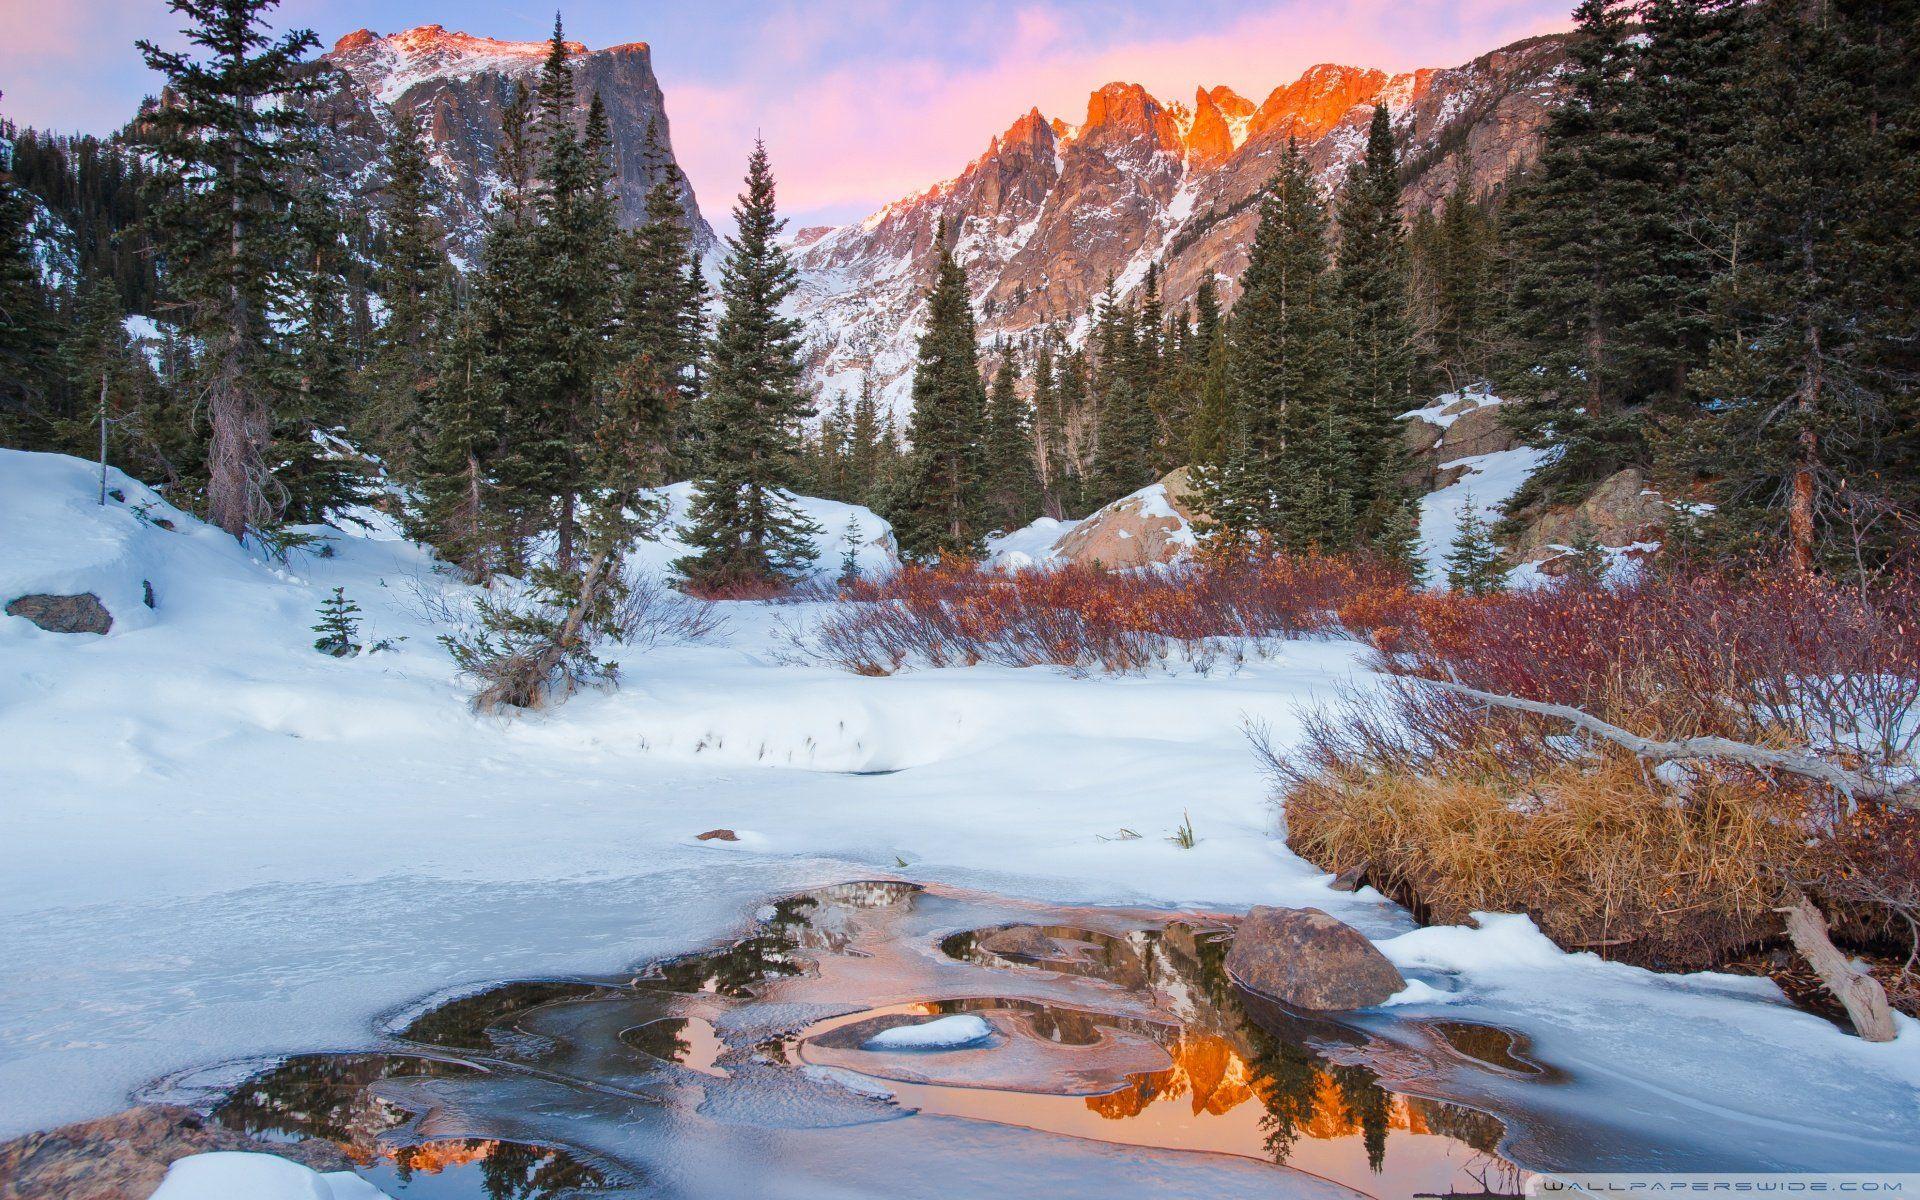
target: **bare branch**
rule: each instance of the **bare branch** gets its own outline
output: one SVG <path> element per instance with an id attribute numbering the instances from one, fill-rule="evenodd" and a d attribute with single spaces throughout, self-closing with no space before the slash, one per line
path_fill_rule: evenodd
<path id="1" fill-rule="evenodd" d="M 1492 706 L 1522 711 L 1565 721 L 1593 735 L 1620 746 L 1641 757 L 1656 762 L 1702 759 L 1720 759 L 1755 767 L 1782 771 L 1828 785 L 1854 801 L 1865 799 L 1905 808 L 1920 808 L 1920 785 L 1912 782 L 1897 785 L 1854 772 L 1806 752 L 1772 749 L 1712 736 L 1663 741 L 1641 737 L 1572 706 L 1536 701 L 1476 689 L 1462 684 L 1414 676 L 1409 680 L 1468 697 Z"/>

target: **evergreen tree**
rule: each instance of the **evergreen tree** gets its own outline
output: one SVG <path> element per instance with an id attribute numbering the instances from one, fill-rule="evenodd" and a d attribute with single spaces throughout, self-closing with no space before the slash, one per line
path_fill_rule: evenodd
<path id="1" fill-rule="evenodd" d="M 777 235 L 786 223 L 776 215 L 775 186 L 764 144 L 757 141 L 748 166 L 746 188 L 734 210 L 737 232 L 730 238 L 719 289 L 724 309 L 708 344 L 708 372 L 700 402 L 700 471 L 686 539 L 696 552 L 675 564 L 693 583 L 706 587 L 775 584 L 806 568 L 815 556 L 811 536 L 819 532 L 783 495 L 795 476 L 800 425 L 813 412 L 800 383 L 801 328 L 780 309 L 795 287 L 795 270 Z"/>
<path id="2" fill-rule="evenodd" d="M 894 453 L 891 437 L 884 432 L 870 372 L 863 372 L 859 392 L 852 408 L 848 431 L 849 458 L 846 475 L 847 487 L 852 502 L 874 507 L 878 506 L 888 462 Z"/>
<path id="3" fill-rule="evenodd" d="M 1157 337 L 1141 328 L 1134 313 L 1115 299 L 1110 286 L 1096 307 L 1093 336 L 1097 349 L 1093 365 L 1093 387 L 1096 422 L 1090 489 L 1097 504 L 1119 499 L 1155 480 L 1155 450 L 1157 424 L 1151 401 L 1157 370 Z"/>
<path id="4" fill-rule="evenodd" d="M 281 287 L 293 254 L 290 179 L 308 141 L 310 123 L 303 100 L 321 87 L 320 77 L 302 68 L 301 58 L 319 42 L 307 29 L 270 39 L 263 20 L 278 0 L 169 0 L 169 9 L 188 20 L 187 35 L 204 60 L 142 40 L 138 45 L 148 67 L 167 76 L 168 102 L 147 110 L 142 123 L 161 167 L 156 184 L 164 198 L 156 214 L 167 245 L 170 290 L 182 323 L 201 343 L 199 385 L 211 428 L 207 509 L 209 520 L 236 537 L 279 517 L 280 499 L 265 455 L 272 437 L 272 402 L 285 394 L 287 369 L 271 317 L 285 305 Z"/>
<path id="5" fill-rule="evenodd" d="M 1354 468 L 1346 424 L 1339 402 L 1343 387 L 1339 322 L 1330 272 L 1327 223 L 1319 191 L 1296 143 L 1290 141 L 1277 176 L 1262 198 L 1260 223 L 1230 323 L 1226 386 L 1230 424 L 1223 457 L 1201 467 L 1196 482 L 1201 504 L 1227 544 L 1260 544 L 1297 550 L 1343 548 L 1352 535 Z"/>
<path id="6" fill-rule="evenodd" d="M 1637 407 L 1670 379 L 1670 358 L 1642 337 L 1641 314 L 1654 273 L 1649 214 L 1659 183 L 1652 147 L 1632 130 L 1629 105 L 1636 54 L 1629 36 L 1632 8 L 1623 0 L 1584 0 L 1577 9 L 1566 95 L 1549 119 L 1541 160 L 1516 188 L 1505 229 L 1512 257 L 1512 297 L 1500 385 L 1515 402 L 1508 407 L 1522 437 L 1555 450 L 1555 458 L 1530 480 L 1516 504 L 1537 498 L 1572 499 L 1582 488 L 1646 456 L 1645 430 Z"/>
<path id="7" fill-rule="evenodd" d="M 1721 158 L 1714 181 L 1738 234 L 1715 295 L 1715 315 L 1726 329 L 1698 383 L 1707 403 L 1692 428 L 1693 464 L 1715 481 L 1719 503 L 1706 531 L 1730 550 L 1783 541 L 1792 567 L 1871 564 L 1910 540 L 1920 501 L 1920 357 L 1920 171 L 1914 113 L 1920 110 L 1920 36 L 1912 3 L 1823 3 L 1812 6 L 1768 0 L 1753 10 L 1759 44 L 1747 89 L 1749 106 L 1743 142 Z"/>
<path id="8" fill-rule="evenodd" d="M 445 332 L 438 326 L 453 273 L 442 248 L 444 232 L 432 210 L 428 160 L 418 132 L 404 116 L 386 147 L 385 184 L 381 198 L 384 237 L 376 284 L 384 316 L 375 337 L 375 352 L 367 374 L 366 443 L 399 479 L 415 479 L 415 435 L 432 382 L 436 345 Z"/>
<path id="9" fill-rule="evenodd" d="M 1374 108 L 1365 158 L 1350 171 L 1339 210 L 1338 286 L 1346 323 L 1345 352 L 1350 435 L 1356 475 L 1353 500 L 1361 536 L 1378 542 L 1404 501 L 1399 480 L 1405 469 L 1403 436 L 1398 416 L 1413 406 L 1414 341 L 1409 312 L 1409 265 L 1405 234 L 1399 216 L 1398 170 L 1389 116 L 1384 105 Z"/>
<path id="10" fill-rule="evenodd" d="M 1457 531 L 1446 557 L 1448 586 L 1451 590 L 1470 596 L 1482 596 L 1496 593 L 1504 589 L 1506 571 L 1488 523 L 1477 508 L 1469 506 L 1461 514 Z"/>
<path id="11" fill-rule="evenodd" d="M 458 566 L 469 580 L 481 582 L 510 563 L 509 544 L 502 524 L 493 469 L 504 438 L 504 388 L 491 347 L 483 301 L 462 309 L 451 304 L 438 323 L 446 332 L 436 351 L 430 383 L 425 394 L 425 426 L 430 432 L 416 450 L 419 481 L 408 515 L 408 534 L 437 547 L 442 557 Z"/>
<path id="12" fill-rule="evenodd" d="M 618 362 L 612 396 L 621 420 L 645 448 L 651 471 L 664 479 L 680 466 L 677 449 L 687 443 L 697 394 L 697 363 L 702 335 L 702 285 L 692 263 L 692 239 L 677 197 L 678 172 L 650 127 L 647 152 L 661 159 L 655 168 L 659 181 L 647 193 L 644 223 L 625 239 L 625 288 L 621 306 L 620 331 L 613 351 Z"/>
<path id="13" fill-rule="evenodd" d="M 1035 468 L 1031 416 L 1026 402 L 1017 395 L 1014 363 L 1010 354 L 1003 357 L 988 396 L 984 448 L 984 485 L 989 523 L 1006 532 L 1030 523 L 1039 513 L 1039 485 Z"/>
<path id="14" fill-rule="evenodd" d="M 927 323 L 918 345 L 909 433 L 911 456 L 900 484 L 888 507 L 902 555 L 922 559 L 951 555 L 974 557 L 982 553 L 989 519 L 983 500 L 985 400 L 977 360 L 977 341 L 966 272 L 954 259 L 946 243 L 946 228 L 943 221 L 936 236 L 940 249 L 934 283 L 927 300 Z"/>
<path id="15" fill-rule="evenodd" d="M 29 406 L 43 402 L 53 368 L 58 331 L 34 258 L 31 227 L 35 208 L 33 198 L 14 182 L 14 146 L 0 137 L 0 435 L 19 444 L 26 441 Z"/>
<path id="16" fill-rule="evenodd" d="M 344 588 L 335 587 L 329 596 L 324 599 L 318 611 L 320 619 L 313 629 L 319 636 L 313 643 L 315 650 L 340 659 L 358 653 L 361 647 L 354 639 L 358 636 L 360 607 L 344 596 Z"/>

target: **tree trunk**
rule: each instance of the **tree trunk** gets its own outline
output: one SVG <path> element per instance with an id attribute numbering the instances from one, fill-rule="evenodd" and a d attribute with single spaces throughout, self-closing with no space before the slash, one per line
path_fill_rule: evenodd
<path id="1" fill-rule="evenodd" d="M 1896 1034 L 1884 989 L 1874 977 L 1858 970 L 1832 942 L 1824 916 L 1804 892 L 1794 887 L 1787 892 L 1781 909 L 1789 938 L 1824 985 L 1841 1004 L 1858 1035 L 1868 1042 L 1891 1042 Z"/>

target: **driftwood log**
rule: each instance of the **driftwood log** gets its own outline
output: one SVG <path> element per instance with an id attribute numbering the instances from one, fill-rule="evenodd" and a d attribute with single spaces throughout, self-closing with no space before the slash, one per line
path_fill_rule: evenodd
<path id="1" fill-rule="evenodd" d="M 1714 759 L 1785 772 L 1833 787 L 1852 802 L 1865 799 L 1900 808 L 1920 808 L 1920 783 L 1891 784 L 1841 767 L 1809 753 L 1760 747 L 1719 737 L 1699 737 L 1665 741 L 1639 736 L 1572 706 L 1536 701 L 1486 691 L 1453 682 L 1414 677 L 1425 685 L 1494 706 L 1558 719 L 1653 762 Z M 1896 1033 L 1885 992 L 1879 981 L 1860 969 L 1832 942 L 1827 921 L 1813 900 L 1797 887 L 1789 889 L 1780 908 L 1789 940 L 1842 1006 L 1859 1036 L 1870 1042 L 1892 1041 Z"/>

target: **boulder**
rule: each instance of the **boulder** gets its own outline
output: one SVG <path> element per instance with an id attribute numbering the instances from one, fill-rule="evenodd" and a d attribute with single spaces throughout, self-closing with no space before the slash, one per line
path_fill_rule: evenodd
<path id="1" fill-rule="evenodd" d="M 1059 949 L 1054 940 L 1037 927 L 1030 925 L 1016 925 L 993 931 L 982 938 L 978 944 L 983 949 L 995 954 L 1045 959 L 1055 956 Z"/>
<path id="2" fill-rule="evenodd" d="M 1340 1011 L 1377 1006 L 1407 985 L 1400 973 L 1359 931 L 1316 908 L 1295 909 L 1256 906 L 1241 920 L 1224 965 L 1240 986 L 1273 998 L 1293 1008 L 1310 1011 Z"/>
<path id="3" fill-rule="evenodd" d="M 266 1152 L 294 1160 L 317 1171 L 348 1171 L 352 1164 L 335 1144 L 318 1139 L 268 1145 L 236 1131 L 211 1124 L 187 1108 L 168 1105 L 144 1105 L 102 1118 L 28 1135 L 0 1145 L 0 1196 L 8 1200 L 147 1200 L 159 1186 L 171 1162 L 190 1155 L 220 1151 Z"/>
<path id="4" fill-rule="evenodd" d="M 1517 444 L 1512 433 L 1501 418 L 1501 406 L 1494 404 L 1483 405 L 1471 400 L 1462 400 L 1459 404 L 1472 406 L 1454 417 L 1447 427 L 1434 452 L 1437 462 L 1442 464 L 1464 458 L 1512 449 Z"/>
<path id="5" fill-rule="evenodd" d="M 1160 481 L 1100 509 L 1069 532 L 1054 547 L 1054 558 L 1075 564 L 1123 568 L 1172 562 L 1189 552 L 1193 544 L 1194 511 L 1189 469 L 1182 467 Z"/>
<path id="6" fill-rule="evenodd" d="M 45 631 L 62 633 L 106 634 L 112 627 L 112 616 L 93 592 L 74 595 L 34 594 L 20 596 L 5 605 L 7 614 L 27 619 Z"/>
<path id="7" fill-rule="evenodd" d="M 716 828 L 697 834 L 695 839 L 702 842 L 709 841 L 738 842 L 738 836 L 733 830 L 724 828 Z"/>
<path id="8" fill-rule="evenodd" d="M 1649 489 L 1642 472 L 1629 467 L 1607 478 L 1580 504 L 1551 507 L 1528 525 L 1515 544 L 1513 555 L 1517 562 L 1550 562 L 1562 554 L 1555 548 L 1571 545 L 1587 532 L 1599 545 L 1616 549 L 1662 540 L 1673 511 L 1659 492 Z"/>

